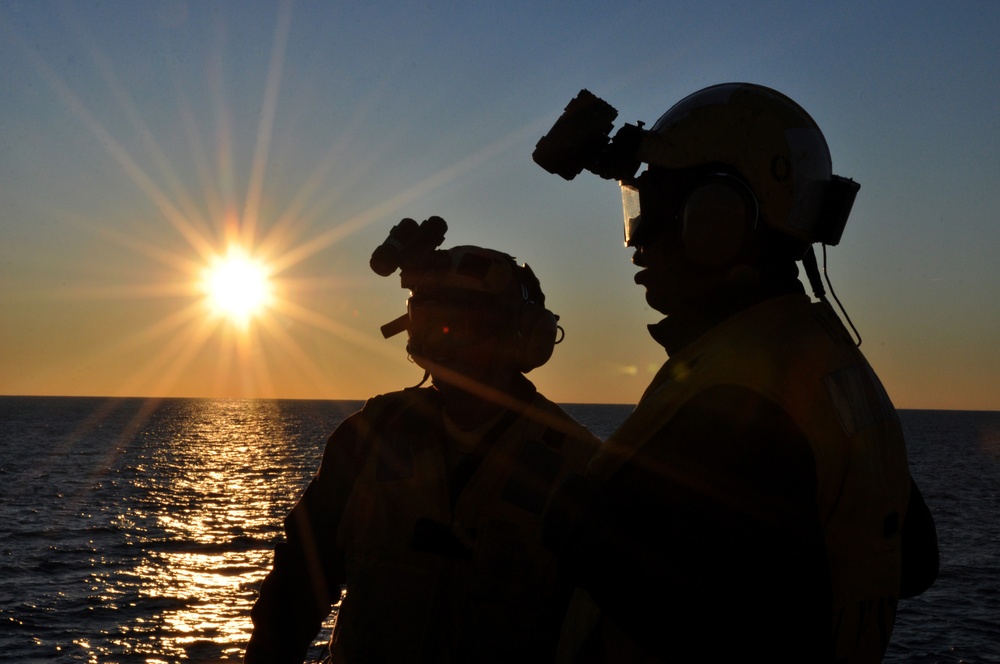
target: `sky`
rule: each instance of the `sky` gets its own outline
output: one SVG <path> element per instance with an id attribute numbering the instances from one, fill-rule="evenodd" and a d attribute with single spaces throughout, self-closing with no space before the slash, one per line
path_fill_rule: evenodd
<path id="1" fill-rule="evenodd" d="M 618 186 L 586 173 L 570 182 L 544 172 L 529 159 L 535 143 L 580 89 L 587 88 L 617 108 L 621 122 L 652 122 L 683 96 L 718 82 L 747 81 L 776 88 L 802 105 L 821 126 L 831 150 L 834 173 L 859 181 L 861 189 L 841 244 L 828 250 L 828 271 L 837 295 L 863 337 L 862 348 L 899 408 L 1000 410 L 1000 300 L 996 253 L 1000 245 L 1000 83 L 1000 5 L 995 0 L 851 2 L 494 2 L 66 2 L 2 0 L 0 12 L 0 394 L 360 399 L 416 384 L 423 372 L 407 360 L 403 337 L 382 340 L 378 327 L 404 312 L 406 291 L 367 268 L 371 252 L 402 217 L 442 216 L 450 226 L 444 245 L 475 244 L 505 251 L 533 267 L 566 333 L 550 362 L 529 375 L 543 393 L 558 402 L 634 403 L 666 356 L 644 329 L 661 317 L 646 305 L 623 241 Z M 267 271 L 271 292 L 266 310 L 250 320 L 230 321 L 205 301 L 204 271 L 236 246 Z"/>

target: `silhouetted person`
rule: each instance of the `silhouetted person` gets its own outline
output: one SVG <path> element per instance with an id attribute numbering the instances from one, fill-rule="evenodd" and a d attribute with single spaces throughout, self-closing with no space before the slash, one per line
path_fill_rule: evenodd
<path id="1" fill-rule="evenodd" d="M 813 119 L 792 100 L 763 86 L 734 83 L 706 88 L 678 102 L 650 129 L 628 124 L 607 143 L 615 110 L 584 90 L 538 147 L 535 161 L 569 179 L 583 168 L 620 181 L 625 211 L 625 236 L 648 304 L 667 317 L 649 330 L 669 355 L 631 415 L 595 455 L 584 480 L 567 482 L 546 521 L 546 535 L 582 592 L 574 604 L 564 656 L 573 661 L 784 662 L 879 662 L 886 650 L 899 599 L 923 592 L 936 578 L 938 561 L 934 523 L 909 473 L 903 437 L 894 407 L 866 359 L 824 296 L 812 243 L 838 243 L 859 186 L 832 173 L 828 145 Z M 802 258 L 818 302 L 810 300 L 796 276 Z"/>
<path id="2" fill-rule="evenodd" d="M 523 374 L 549 360 L 559 329 L 532 270 L 505 253 L 468 245 L 438 251 L 446 225 L 434 216 L 420 225 L 404 219 L 372 257 L 372 269 L 386 277 L 400 267 L 402 286 L 411 290 L 406 315 L 382 328 L 385 335 L 408 332 L 407 352 L 433 379 L 433 387 L 416 387 L 375 397 L 336 428 L 327 445 L 318 473 L 285 521 L 286 541 L 276 546 L 273 568 L 263 583 L 252 615 L 254 627 L 245 662 L 301 662 L 325 618 L 346 587 L 331 646 L 333 662 L 485 662 L 552 661 L 570 588 L 557 582 L 554 557 L 541 546 L 541 516 L 554 486 L 572 473 L 581 473 L 599 442 L 536 389 Z"/>

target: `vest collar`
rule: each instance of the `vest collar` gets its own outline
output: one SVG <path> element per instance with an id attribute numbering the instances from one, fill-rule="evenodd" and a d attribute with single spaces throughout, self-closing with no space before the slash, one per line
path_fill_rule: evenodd
<path id="1" fill-rule="evenodd" d="M 671 314 L 660 321 L 647 327 L 652 338 L 665 349 L 668 355 L 676 354 L 710 330 L 742 311 L 773 298 L 789 295 L 803 295 L 805 291 L 801 283 L 797 279 L 784 282 L 766 284 L 754 292 L 706 303 L 705 307 L 696 314 Z"/>

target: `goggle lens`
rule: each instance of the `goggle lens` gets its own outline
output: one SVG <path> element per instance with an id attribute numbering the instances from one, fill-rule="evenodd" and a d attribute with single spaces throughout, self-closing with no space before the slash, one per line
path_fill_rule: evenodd
<path id="1" fill-rule="evenodd" d="M 620 181 L 624 219 L 624 240 L 626 246 L 633 246 L 633 241 L 642 223 L 642 219 L 640 201 L 640 193 L 638 187 L 632 184 Z"/>

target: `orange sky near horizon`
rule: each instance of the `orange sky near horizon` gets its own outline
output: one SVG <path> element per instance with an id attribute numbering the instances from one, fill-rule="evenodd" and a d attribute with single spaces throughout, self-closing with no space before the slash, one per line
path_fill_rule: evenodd
<path id="1" fill-rule="evenodd" d="M 423 372 L 407 360 L 402 337 L 382 340 L 378 327 L 404 312 L 405 290 L 368 270 L 368 256 L 400 218 L 440 215 L 450 223 L 445 245 L 474 244 L 503 250 L 532 265 L 567 335 L 548 364 L 528 375 L 544 394 L 561 403 L 634 403 L 666 356 L 644 330 L 660 316 L 646 305 L 622 243 L 618 187 L 586 174 L 569 183 L 544 172 L 529 160 L 534 144 L 580 88 L 588 87 L 620 110 L 619 122 L 652 121 L 674 102 L 701 87 L 728 80 L 751 80 L 785 92 L 812 114 L 828 138 L 835 171 L 863 185 L 841 245 L 829 249 L 829 272 L 838 295 L 864 339 L 862 347 L 899 408 L 1000 410 L 1000 312 L 994 254 L 1000 243 L 1000 202 L 993 193 L 1000 144 L 995 119 L 1000 61 L 992 39 L 1000 25 L 996 5 L 924 6 L 847 4 L 856 11 L 773 2 L 719 16 L 718 7 L 676 5 L 671 22 L 646 15 L 643 3 L 626 3 L 611 13 L 589 9 L 569 13 L 525 3 L 505 8 L 413 6 L 401 14 L 381 7 L 276 3 L 245 10 L 222 3 L 78 4 L 44 2 L 0 5 L 0 86 L 0 394 L 360 399 L 418 383 Z M 265 269 L 234 268 L 237 285 L 267 279 L 264 307 L 227 317 L 220 306 L 236 294 L 207 298 L 206 272 L 235 246 Z"/>

